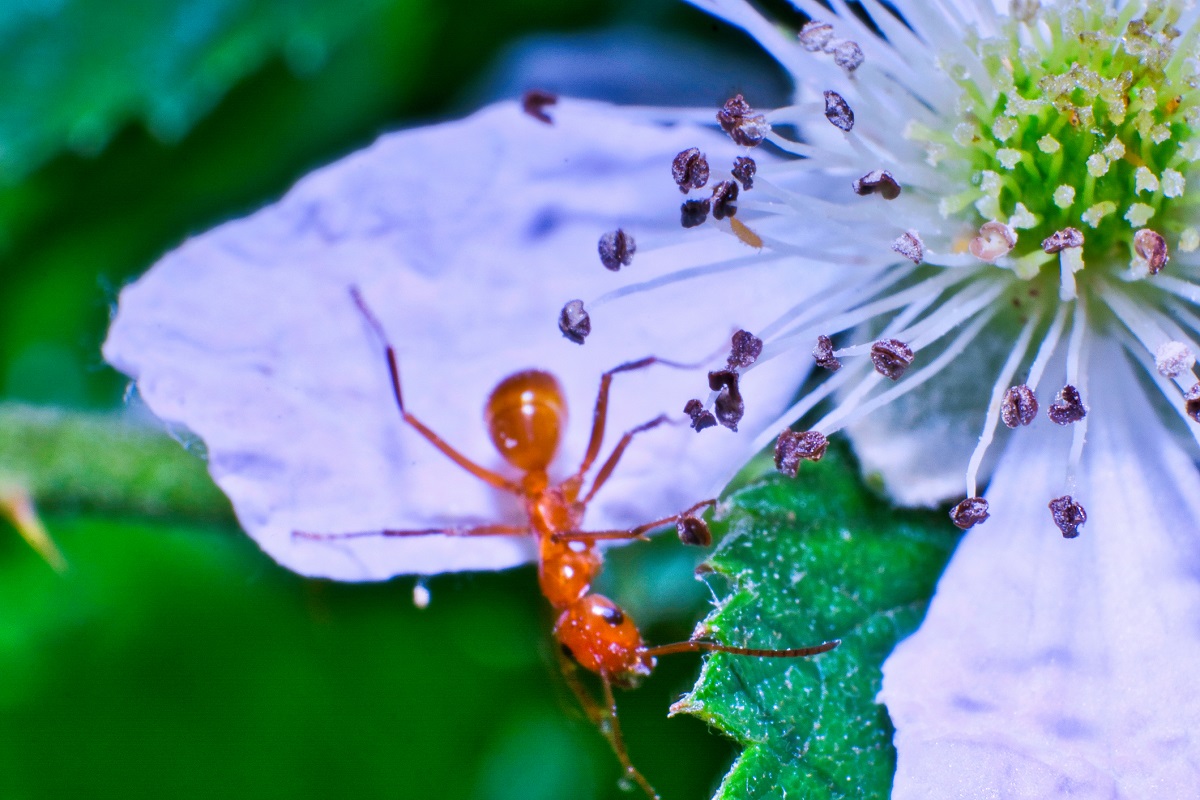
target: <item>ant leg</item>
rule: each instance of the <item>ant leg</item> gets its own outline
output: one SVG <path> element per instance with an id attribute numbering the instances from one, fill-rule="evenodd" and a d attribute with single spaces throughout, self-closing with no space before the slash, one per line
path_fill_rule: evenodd
<path id="1" fill-rule="evenodd" d="M 732 646 L 701 640 L 693 640 L 665 645 L 640 648 L 640 652 L 654 657 L 684 652 L 721 652 L 739 655 L 762 657 L 789 658 L 806 657 L 830 651 L 840 645 L 841 641 L 836 639 L 818 645 L 800 648 L 777 649 L 748 648 Z"/>
<path id="2" fill-rule="evenodd" d="M 593 424 L 586 453 L 575 477 L 579 481 L 590 468 L 599 454 L 605 431 L 609 394 L 613 376 L 618 373 L 638 370 L 657 364 L 679 369 L 697 369 L 701 364 L 685 364 L 649 356 L 638 360 L 622 364 L 603 373 L 593 415 Z"/>
<path id="3" fill-rule="evenodd" d="M 66 561 L 38 516 L 29 492 L 25 489 L 17 486 L 0 486 L 0 517 L 7 518 L 29 545 L 57 572 L 64 572 L 67 568 Z"/>
<path id="4" fill-rule="evenodd" d="M 590 540 L 616 540 L 645 539 L 647 533 L 659 527 L 690 520 L 692 524 L 688 526 L 688 534 L 700 537 L 698 541 L 690 541 L 685 539 L 685 543 L 694 544 L 711 544 L 711 534 L 707 535 L 707 527 L 702 520 L 695 516 L 696 512 L 705 507 L 715 507 L 717 499 L 709 499 L 700 502 L 677 514 L 666 517 L 626 530 L 586 531 L 565 531 L 552 534 L 552 540 L 557 541 Z M 693 527 L 700 527 L 702 531 L 696 531 Z"/>
<path id="5" fill-rule="evenodd" d="M 664 414 L 648 422 L 638 426 L 626 432 L 603 465 L 597 474 L 588 492 L 581 502 L 586 506 L 611 475 L 624 452 L 636 434 L 650 430 L 664 423 L 672 422 L 671 418 Z"/>
<path id="6" fill-rule="evenodd" d="M 608 713 L 604 706 L 597 701 L 580 680 L 578 674 L 579 666 L 564 649 L 559 649 L 557 655 L 561 674 L 590 722 L 598 727 L 603 732 Z"/>
<path id="7" fill-rule="evenodd" d="M 610 679 L 607 674 L 601 672 L 600 676 L 608 709 L 607 726 L 602 729 L 608 739 L 625 771 L 626 775 L 637 783 L 651 800 L 662 800 L 658 794 L 644 776 L 631 763 L 621 732 L 618 720 L 618 710 Z"/>
<path id="8" fill-rule="evenodd" d="M 373 537 L 409 537 L 433 535 L 440 535 L 456 537 L 483 536 L 524 536 L 531 533 L 531 529 L 527 526 L 500 525 L 496 524 L 459 528 L 439 528 L 404 530 L 390 529 L 346 533 L 326 534 L 297 531 L 293 531 L 292 538 L 320 541 Z"/>
<path id="9" fill-rule="evenodd" d="M 578 678 L 578 665 L 564 652 L 559 651 L 558 656 L 561 673 L 590 721 L 595 725 L 610 743 L 627 776 L 636 782 L 652 800 L 660 800 L 660 797 L 640 772 L 631 764 L 620 730 L 617 717 L 617 708 L 610 681 L 605 673 L 600 674 L 604 689 L 605 703 L 600 703 Z"/>
<path id="10" fill-rule="evenodd" d="M 402 418 L 435 447 L 457 464 L 468 472 L 492 486 L 518 495 L 523 494 L 521 487 L 499 475 L 477 464 L 456 450 L 406 409 L 403 401 L 397 355 L 393 347 L 388 339 L 381 323 L 367 305 L 357 287 L 351 286 L 350 293 L 354 303 L 383 345 L 392 385 L 394 396 Z"/>

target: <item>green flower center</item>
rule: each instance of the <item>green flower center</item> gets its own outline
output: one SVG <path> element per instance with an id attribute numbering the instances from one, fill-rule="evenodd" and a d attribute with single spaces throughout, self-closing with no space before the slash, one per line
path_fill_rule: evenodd
<path id="1" fill-rule="evenodd" d="M 1175 30 L 1180 14 L 1178 2 L 1159 3 L 1135 20 L 1140 5 L 1134 2 L 1114 14 L 1099 0 L 1081 0 L 1061 8 L 1040 8 L 1037 3 L 1018 3 L 1001 37 L 966 42 L 975 59 L 944 57 L 941 65 L 960 88 L 961 121 L 949 131 L 910 125 L 909 137 L 925 143 L 929 161 L 968 177 L 962 192 L 941 199 L 939 209 L 946 218 L 966 218 L 974 228 L 988 221 L 1002 221 L 1020 234 L 1009 265 L 1024 279 L 1057 272 L 1058 257 L 1043 251 L 1042 240 L 1069 227 L 1084 233 L 1083 262 L 1111 272 L 1136 260 L 1135 233 L 1148 227 L 1185 252 L 1200 246 L 1200 232 L 1187 224 L 1185 189 L 1191 164 L 1200 154 L 1193 132 L 1200 122 L 1195 32 Z"/>

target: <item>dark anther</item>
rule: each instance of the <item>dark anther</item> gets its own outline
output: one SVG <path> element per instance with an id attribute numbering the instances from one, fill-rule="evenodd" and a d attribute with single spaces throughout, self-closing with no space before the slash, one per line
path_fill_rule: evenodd
<path id="1" fill-rule="evenodd" d="M 759 145 L 770 131 L 770 126 L 763 115 L 755 114 L 753 110 L 740 94 L 727 101 L 717 115 L 717 120 L 724 131 L 739 145 L 750 147 Z"/>
<path id="2" fill-rule="evenodd" d="M 1084 507 L 1073 499 L 1069 494 L 1050 501 L 1048 505 L 1056 525 L 1061 531 L 1064 538 L 1076 538 L 1079 534 L 1079 527 L 1087 521 L 1087 515 Z"/>
<path id="3" fill-rule="evenodd" d="M 834 47 L 832 52 L 835 63 L 847 72 L 854 72 L 864 62 L 864 55 L 859 45 L 853 41 L 845 40 L 840 42 Z"/>
<path id="4" fill-rule="evenodd" d="M 871 195 L 877 193 L 887 200 L 893 200 L 901 194 L 901 187 L 888 170 L 874 170 L 853 182 L 852 187 L 854 192 L 861 196 Z"/>
<path id="5" fill-rule="evenodd" d="M 877 340 L 871 347 L 871 359 L 875 369 L 878 373 L 894 381 L 899 379 L 911 364 L 914 357 L 913 351 L 907 344 L 895 339 Z"/>
<path id="6" fill-rule="evenodd" d="M 1055 423 L 1061 425 L 1068 425 L 1082 420 L 1088 414 L 1088 409 L 1084 404 L 1077 388 L 1068 383 L 1058 394 L 1056 400 L 1048 409 L 1048 416 Z"/>
<path id="7" fill-rule="evenodd" d="M 560 644 L 562 654 L 573 662 L 578 663 L 574 653 L 569 646 L 564 643 Z"/>
<path id="8" fill-rule="evenodd" d="M 987 500 L 981 497 L 969 497 L 957 504 L 949 513 L 953 524 L 963 530 L 967 530 L 983 522 L 989 518 L 989 506 Z"/>
<path id="9" fill-rule="evenodd" d="M 841 95 L 833 91 L 825 90 L 824 94 L 825 104 L 825 116 L 834 126 L 845 132 L 852 131 L 854 124 L 854 113 Z"/>
<path id="10" fill-rule="evenodd" d="M 733 368 L 708 372 L 708 378 L 710 387 L 714 392 L 725 388 L 730 388 L 737 389 L 739 375 Z"/>
<path id="11" fill-rule="evenodd" d="M 683 411 L 691 418 L 691 427 L 698 432 L 707 428 L 716 426 L 717 422 L 715 417 L 712 412 L 705 410 L 702 402 L 698 399 L 691 399 L 686 404 Z"/>
<path id="12" fill-rule="evenodd" d="M 735 157 L 734 165 L 732 172 L 733 177 L 741 183 L 744 190 L 750 190 L 753 186 L 753 179 L 756 173 L 756 163 L 752 158 L 744 156 Z"/>
<path id="13" fill-rule="evenodd" d="M 739 330 L 733 334 L 730 355 L 726 361 L 730 369 L 738 369 L 750 366 L 757 360 L 763 349 L 763 343 L 761 339 L 744 330 Z"/>
<path id="14" fill-rule="evenodd" d="M 1184 396 L 1186 414 L 1194 421 L 1200 423 L 1200 383 L 1196 383 Z"/>
<path id="15" fill-rule="evenodd" d="M 553 124 L 553 120 L 546 112 L 545 108 L 557 104 L 558 96 L 551 92 L 538 89 L 533 89 L 525 92 L 522 98 L 522 108 L 525 113 L 546 124 Z"/>
<path id="16" fill-rule="evenodd" d="M 710 200 L 706 198 L 702 200 L 689 200 L 684 202 L 681 206 L 681 223 L 684 228 L 691 228 L 696 227 L 702 224 L 706 221 L 710 208 Z"/>
<path id="17" fill-rule="evenodd" d="M 812 20 L 804 25 L 798 33 L 798 41 L 806 51 L 815 52 L 822 50 L 834 37 L 834 30 L 831 24 L 822 21 Z"/>
<path id="18" fill-rule="evenodd" d="M 891 249 L 918 265 L 923 261 L 924 255 L 923 243 L 916 231 L 910 230 L 902 234 L 893 241 Z"/>
<path id="19" fill-rule="evenodd" d="M 1036 417 L 1039 407 L 1036 397 L 1031 389 L 1026 384 L 1022 384 L 1008 388 L 1001 404 L 1001 419 L 1008 428 L 1014 428 L 1031 424 Z"/>
<path id="20" fill-rule="evenodd" d="M 817 365 L 832 372 L 839 370 L 842 366 L 841 362 L 835 357 L 833 344 L 831 338 L 825 335 L 818 335 L 817 344 L 812 353 Z"/>
<path id="21" fill-rule="evenodd" d="M 828 441 L 825 436 L 816 431 L 797 432 L 789 429 L 782 432 L 777 439 L 775 450 L 775 463 L 778 471 L 792 478 L 796 477 L 800 462 L 804 460 L 819 461 L 826 453 Z"/>
<path id="22" fill-rule="evenodd" d="M 1167 244 L 1163 236 L 1150 229 L 1141 229 L 1134 234 L 1134 246 L 1137 256 L 1145 261 L 1151 274 L 1156 274 L 1162 270 L 1169 260 Z"/>
<path id="23" fill-rule="evenodd" d="M 712 198 L 712 211 L 714 218 L 719 220 L 734 216 L 737 210 L 736 203 L 739 191 L 737 183 L 733 181 L 722 181 L 714 186 Z"/>
<path id="24" fill-rule="evenodd" d="M 559 318 L 559 327 L 564 337 L 575 343 L 582 345 L 591 331 L 590 317 L 584 308 L 582 300 L 573 300 L 564 305 Z"/>
<path id="25" fill-rule="evenodd" d="M 679 538 L 683 544 L 687 545 L 709 547 L 712 543 L 712 535 L 708 525 L 703 519 L 690 515 L 679 518 L 677 522 L 677 531 Z"/>
<path id="26" fill-rule="evenodd" d="M 625 616 L 621 609 L 613 605 L 594 603 L 592 606 L 593 613 L 612 626 L 616 627 L 624 623 Z"/>
<path id="27" fill-rule="evenodd" d="M 731 369 L 709 372 L 709 384 L 711 389 L 719 392 L 714 404 L 715 415 L 718 422 L 736 433 L 738 423 L 744 415 L 744 402 L 740 392 L 738 383 L 739 374 Z"/>
<path id="28" fill-rule="evenodd" d="M 710 168 L 705 156 L 696 146 L 680 152 L 674 159 L 672 165 L 672 175 L 681 192 L 686 193 L 691 189 L 699 189 L 706 185 L 710 174 Z"/>
<path id="29" fill-rule="evenodd" d="M 744 401 L 736 387 L 737 386 L 721 389 L 714 403 L 715 417 L 720 424 L 736 432 L 738 424 L 744 415 Z"/>
<path id="30" fill-rule="evenodd" d="M 621 229 L 604 233 L 599 240 L 598 251 L 602 265 L 610 271 L 617 271 L 623 266 L 629 266 L 636 251 L 636 244 L 634 238 Z"/>
<path id="31" fill-rule="evenodd" d="M 1045 252 L 1051 254 L 1059 253 L 1064 249 L 1074 247 L 1082 247 L 1084 243 L 1084 237 L 1081 231 L 1072 227 L 1068 227 L 1054 233 L 1042 241 L 1042 247 Z"/>

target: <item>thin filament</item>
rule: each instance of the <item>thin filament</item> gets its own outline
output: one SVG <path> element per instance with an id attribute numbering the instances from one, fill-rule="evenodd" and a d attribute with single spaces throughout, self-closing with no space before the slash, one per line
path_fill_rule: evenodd
<path id="1" fill-rule="evenodd" d="M 1001 408 L 1005 394 L 1030 345 L 1033 333 L 1041 318 L 1041 311 L 1026 322 L 995 383 L 980 439 L 969 461 L 966 474 L 966 494 L 968 498 L 977 497 L 977 475 L 987 450 L 994 438 L 1000 416 Z"/>

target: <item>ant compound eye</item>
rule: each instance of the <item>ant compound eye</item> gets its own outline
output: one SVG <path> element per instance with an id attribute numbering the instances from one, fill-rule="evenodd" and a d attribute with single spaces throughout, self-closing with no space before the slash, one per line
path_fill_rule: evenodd
<path id="1" fill-rule="evenodd" d="M 616 627 L 622 625 L 625 621 L 625 616 L 622 610 L 610 602 L 602 602 L 598 599 L 591 605 L 591 610 L 592 614 L 600 618 L 610 625 Z"/>
<path id="2" fill-rule="evenodd" d="M 688 545 L 708 547 L 712 544 L 712 536 L 710 528 L 703 519 L 693 516 L 683 516 L 676 523 L 678 536 L 682 543 Z"/>

